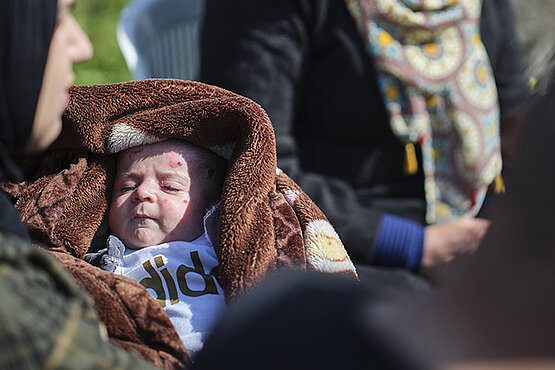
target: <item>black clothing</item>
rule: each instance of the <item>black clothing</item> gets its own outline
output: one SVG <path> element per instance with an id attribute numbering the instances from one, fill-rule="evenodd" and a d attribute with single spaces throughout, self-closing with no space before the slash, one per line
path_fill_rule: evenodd
<path id="1" fill-rule="evenodd" d="M 6 193 L 0 190 L 0 234 L 9 234 L 20 238 L 26 241 L 30 242 L 30 237 L 28 233 L 27 227 L 21 222 L 19 213 L 14 209 L 11 201 Z"/>
<path id="2" fill-rule="evenodd" d="M 361 285 L 352 280 L 320 273 L 300 271 L 283 271 L 268 278 L 247 295 L 230 306 L 220 323 L 214 330 L 195 360 L 192 369 L 366 369 L 428 369 L 433 367 L 429 361 L 400 344 L 396 333 L 390 330 L 391 322 L 389 317 L 383 314 L 397 305 L 410 302 L 409 297 L 401 298 L 382 284 Z"/>
<path id="3" fill-rule="evenodd" d="M 218 85 L 253 99 L 265 108 L 273 123 L 276 135 L 279 167 L 295 180 L 326 214 L 342 238 L 351 257 L 357 262 L 369 263 L 383 215 L 389 213 L 424 223 L 425 204 L 422 172 L 407 177 L 404 172 L 405 146 L 393 135 L 377 83 L 374 64 L 343 0 L 308 0 L 242 1 L 208 0 L 202 40 L 201 81 Z M 509 4 L 505 1 L 485 1 L 482 28 L 487 30 L 486 48 L 492 49 L 491 57 L 501 99 L 501 110 L 514 103 L 513 98 L 505 100 L 506 92 L 526 91 L 509 20 L 502 17 Z"/>
<path id="4" fill-rule="evenodd" d="M 35 111 L 41 87 L 43 72 L 47 58 L 50 41 L 54 30 L 57 11 L 57 0 L 38 1 L 34 0 L 3 1 L 0 16 L 0 180 L 22 181 L 22 173 L 12 160 L 12 155 L 21 154 L 31 133 Z M 30 241 L 26 227 L 20 220 L 19 214 L 13 209 L 10 199 L 4 192 L 0 190 L 0 232 L 9 233 Z"/>
<path id="5" fill-rule="evenodd" d="M 47 58 L 50 41 L 54 30 L 57 11 L 57 0 L 20 0 L 16 1 L 10 0 L 2 4 L 0 17 L 0 141 L 8 150 L 12 154 L 21 153 L 24 148 L 30 134 L 41 85 L 43 72 Z"/>

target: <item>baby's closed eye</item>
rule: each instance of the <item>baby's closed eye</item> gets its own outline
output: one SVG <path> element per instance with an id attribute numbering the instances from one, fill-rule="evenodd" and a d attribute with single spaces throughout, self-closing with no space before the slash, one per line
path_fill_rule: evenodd
<path id="1" fill-rule="evenodd" d="M 126 182 L 116 186 L 117 191 L 123 193 L 134 190 L 136 187 L 137 186 L 136 183 L 130 182 Z"/>
<path id="2" fill-rule="evenodd" d="M 174 193 L 175 192 L 179 192 L 183 190 L 183 186 L 179 185 L 181 184 L 173 183 L 165 183 L 165 182 L 160 184 L 160 188 L 165 191 Z"/>

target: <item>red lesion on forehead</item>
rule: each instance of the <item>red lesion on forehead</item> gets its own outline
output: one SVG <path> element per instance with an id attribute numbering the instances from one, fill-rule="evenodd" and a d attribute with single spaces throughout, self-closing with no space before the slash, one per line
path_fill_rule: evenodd
<path id="1" fill-rule="evenodd" d="M 175 168 L 179 167 L 184 165 L 184 161 L 183 157 L 179 154 L 174 152 L 166 152 L 164 154 L 169 163 L 170 167 Z"/>

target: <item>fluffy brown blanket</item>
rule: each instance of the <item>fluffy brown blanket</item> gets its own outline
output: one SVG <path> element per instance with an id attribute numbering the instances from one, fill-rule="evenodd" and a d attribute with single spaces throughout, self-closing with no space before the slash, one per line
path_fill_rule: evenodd
<path id="1" fill-rule="evenodd" d="M 254 102 L 225 90 L 200 83 L 175 80 L 146 80 L 118 84 L 77 87 L 72 88 L 70 103 L 65 113 L 63 130 L 59 138 L 46 153 L 38 157 L 21 158 L 19 162 L 30 181 L 18 184 L 4 184 L 3 188 L 15 198 L 15 205 L 35 239 L 49 246 L 52 252 L 72 274 L 80 285 L 90 293 L 112 340 L 127 349 L 135 349 L 146 359 L 161 367 L 172 368 L 188 367 L 190 360 L 170 321 L 160 306 L 141 285 L 124 277 L 102 270 L 82 260 L 91 246 L 105 244 L 109 231 L 106 218 L 115 168 L 116 153 L 131 147 L 173 138 L 183 139 L 212 150 L 228 161 L 228 174 L 223 187 L 219 218 L 217 251 L 221 284 L 228 301 L 238 297 L 275 269 L 288 267 L 357 275 L 337 235 L 322 213 L 299 187 L 276 167 L 275 139 L 272 127 L 264 110 Z"/>

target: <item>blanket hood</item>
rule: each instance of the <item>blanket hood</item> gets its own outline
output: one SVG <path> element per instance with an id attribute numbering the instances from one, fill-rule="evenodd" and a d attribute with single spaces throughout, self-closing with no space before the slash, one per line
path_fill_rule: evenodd
<path id="1" fill-rule="evenodd" d="M 228 161 L 228 173 L 222 192 L 218 230 L 217 250 L 220 262 L 221 284 L 228 298 L 242 293 L 269 273 L 281 267 L 303 268 L 356 275 L 354 268 L 338 236 L 323 214 L 297 185 L 276 167 L 275 139 L 271 122 L 263 109 L 253 101 L 223 89 L 197 82 L 166 79 L 152 79 L 115 84 L 73 87 L 70 91 L 70 101 L 63 118 L 64 126 L 60 136 L 43 157 L 22 159 L 29 181 L 21 184 L 12 184 L 4 187 L 16 198 L 16 206 L 35 238 L 58 250 L 64 251 L 81 259 L 91 246 L 104 243 L 109 233 L 105 216 L 109 205 L 117 153 L 128 148 L 173 138 L 185 140 L 209 149 Z"/>

